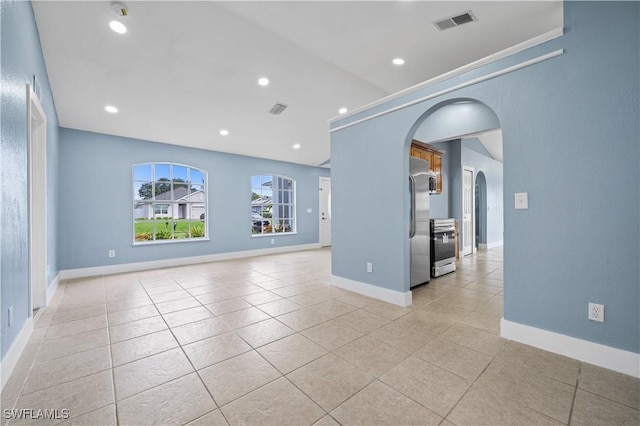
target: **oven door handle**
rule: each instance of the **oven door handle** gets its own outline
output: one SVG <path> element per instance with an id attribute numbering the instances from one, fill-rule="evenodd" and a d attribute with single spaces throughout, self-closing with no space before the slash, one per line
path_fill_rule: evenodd
<path id="1" fill-rule="evenodd" d="M 415 213 L 416 205 L 415 182 L 414 176 L 409 176 L 410 203 L 410 220 L 409 237 L 412 238 L 415 236 L 416 230 L 416 211 Z"/>

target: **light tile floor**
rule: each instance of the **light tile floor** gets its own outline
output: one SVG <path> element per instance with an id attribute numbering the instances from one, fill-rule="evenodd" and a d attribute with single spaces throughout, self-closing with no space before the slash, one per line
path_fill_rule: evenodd
<path id="1" fill-rule="evenodd" d="M 557 424 L 640 425 L 640 380 L 500 338 L 499 323 L 502 313 L 502 250 L 482 252 L 458 261 L 458 271 L 414 289 L 412 307 L 403 308 L 328 286 L 331 250 L 325 249 L 76 280 L 62 283 L 51 304 L 39 314 L 31 340 L 2 393 L 3 422 L 11 424 L 56 424 L 59 420 L 6 420 L 6 409 L 58 409 L 58 417 L 71 416 L 65 424 L 120 425 L 164 424 L 231 425 L 439 424 L 446 425 Z"/>

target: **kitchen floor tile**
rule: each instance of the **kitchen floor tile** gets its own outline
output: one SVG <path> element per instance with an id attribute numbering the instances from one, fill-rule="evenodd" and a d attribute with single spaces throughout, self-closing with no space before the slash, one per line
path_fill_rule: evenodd
<path id="1" fill-rule="evenodd" d="M 301 331 L 330 320 L 330 318 L 312 309 L 305 308 L 303 309 L 294 311 L 277 317 L 277 320 L 297 331 Z"/>
<path id="2" fill-rule="evenodd" d="M 258 389 L 222 407 L 221 410 L 225 417 L 231 425 L 237 424 L 256 425 L 295 425 L 312 424 L 327 414 L 316 404 L 286 379 L 281 378 Z"/>
<path id="3" fill-rule="evenodd" d="M 74 354 L 48 361 L 37 363 L 33 365 L 22 390 L 22 394 L 26 394 L 72 380 L 94 374 L 111 368 L 111 364 L 110 351 L 108 346 L 103 346 L 98 348 L 87 351 Z"/>
<path id="4" fill-rule="evenodd" d="M 255 351 L 253 350 L 202 369 L 198 372 L 217 404 L 221 406 L 226 404 L 282 376 L 274 367 Z"/>
<path id="5" fill-rule="evenodd" d="M 278 369 L 281 373 L 286 374 L 326 354 L 327 350 L 305 337 L 299 334 L 295 334 L 256 349 L 263 357 Z"/>
<path id="6" fill-rule="evenodd" d="M 332 410 L 369 384 L 374 378 L 356 367 L 333 354 L 329 353 L 294 371 L 286 376 L 292 382 L 326 411 Z"/>
<path id="7" fill-rule="evenodd" d="M 329 414 L 343 425 L 438 425 L 442 419 L 438 415 L 382 383 L 376 380 Z"/>
<path id="8" fill-rule="evenodd" d="M 182 345 L 186 345 L 193 342 L 229 332 L 230 328 L 218 318 L 213 317 L 176 327 L 170 329 L 178 341 Z"/>
<path id="9" fill-rule="evenodd" d="M 287 336 L 295 333 L 295 331 L 282 323 L 275 319 L 268 319 L 236 330 L 235 333 L 254 348 L 257 348 Z"/>
<path id="10" fill-rule="evenodd" d="M 111 347 L 112 358 L 114 367 L 144 358 L 162 352 L 179 347 L 178 343 L 169 330 L 162 331 L 115 343 Z"/>
<path id="11" fill-rule="evenodd" d="M 216 408 L 216 405 L 196 373 L 192 373 L 160 385 L 131 397 L 118 402 L 118 419 L 120 425 L 130 425 L 183 424 L 196 419 Z M 162 401 L 161 405 L 156 403 Z"/>
<path id="12" fill-rule="evenodd" d="M 637 426 L 640 422 L 640 411 L 588 392 L 578 389 L 573 408 L 571 423 L 573 425 L 622 425 Z"/>
<path id="13" fill-rule="evenodd" d="M 487 388 L 481 385 L 476 383 L 470 389 L 447 417 L 447 420 L 457 425 L 485 425 L 489 426 L 500 425 L 561 425 L 562 423 L 526 407 L 500 397 Z"/>
<path id="14" fill-rule="evenodd" d="M 181 349 L 177 348 L 141 359 L 133 362 L 113 368 L 113 375 L 115 386 L 115 393 L 117 400 L 121 400 L 193 372 L 193 368 Z"/>
<path id="15" fill-rule="evenodd" d="M 424 406 L 442 417 L 446 416 L 471 386 L 472 381 L 468 380 L 414 357 L 409 357 L 380 377 L 379 380 Z"/>
<path id="16" fill-rule="evenodd" d="M 369 336 L 364 336 L 335 350 L 334 353 L 362 370 L 375 377 L 378 377 L 397 365 L 408 356 L 406 353 Z"/>
<path id="17" fill-rule="evenodd" d="M 332 320 L 302 331 L 301 334 L 305 336 L 329 350 L 333 351 L 338 348 L 363 336 L 365 334 L 355 329 L 346 327 L 334 320 Z"/>
<path id="18" fill-rule="evenodd" d="M 253 349 L 235 333 L 231 332 L 202 340 L 183 346 L 184 351 L 195 368 L 198 370 L 208 366 L 248 351 Z"/>

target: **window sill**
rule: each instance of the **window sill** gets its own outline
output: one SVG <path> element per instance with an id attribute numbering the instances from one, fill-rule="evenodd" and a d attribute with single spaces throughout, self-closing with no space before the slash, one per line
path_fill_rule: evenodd
<path id="1" fill-rule="evenodd" d="M 252 238 L 272 237 L 277 236 L 297 235 L 297 232 L 280 232 L 278 233 L 256 234 L 252 234 L 251 237 Z"/>
<path id="2" fill-rule="evenodd" d="M 184 243 L 192 243 L 206 241 L 210 241 L 210 238 L 183 238 L 181 239 L 177 239 L 155 240 L 151 240 L 135 242 L 132 243 L 132 246 L 146 246 L 159 245 L 170 244 L 179 243 L 177 244 Z"/>

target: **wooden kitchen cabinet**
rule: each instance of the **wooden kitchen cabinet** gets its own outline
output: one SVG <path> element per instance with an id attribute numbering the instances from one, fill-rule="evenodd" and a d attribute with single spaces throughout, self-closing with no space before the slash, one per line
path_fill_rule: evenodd
<path id="1" fill-rule="evenodd" d="M 436 193 L 442 193 L 442 157 L 445 151 L 428 144 L 413 139 L 410 150 L 410 156 L 423 159 L 429 161 L 429 170 L 436 174 Z"/>

